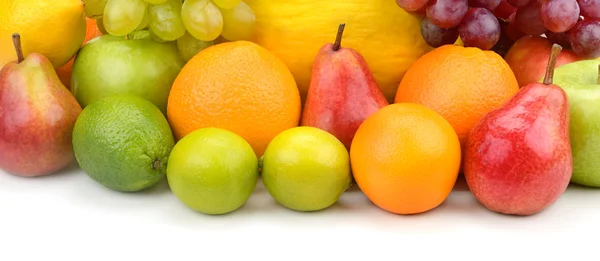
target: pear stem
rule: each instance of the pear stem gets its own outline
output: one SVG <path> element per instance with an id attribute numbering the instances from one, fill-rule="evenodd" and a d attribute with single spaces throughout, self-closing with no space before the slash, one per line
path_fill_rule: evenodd
<path id="1" fill-rule="evenodd" d="M 20 34 L 16 33 L 15 32 L 12 36 L 13 43 L 17 56 L 17 63 L 21 63 L 24 59 L 20 37 Z"/>
<path id="2" fill-rule="evenodd" d="M 549 85 L 553 83 L 554 70 L 555 70 L 557 60 L 558 56 L 562 49 L 562 47 L 561 46 L 557 44 L 553 44 L 551 51 L 551 52 L 546 70 L 546 72 L 543 83 L 546 85 Z"/>
<path id="3" fill-rule="evenodd" d="M 333 46 L 333 51 L 337 51 L 341 48 L 341 44 L 343 33 L 345 28 L 345 24 L 343 23 L 339 25 L 337 34 L 335 42 Z"/>

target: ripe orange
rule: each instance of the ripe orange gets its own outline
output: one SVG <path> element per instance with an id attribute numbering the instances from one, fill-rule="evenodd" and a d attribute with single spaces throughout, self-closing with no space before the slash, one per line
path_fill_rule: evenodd
<path id="1" fill-rule="evenodd" d="M 247 41 L 238 41 L 218 44 L 203 50 L 188 62 L 174 81 L 168 101 L 167 114 L 176 138 L 180 139 L 194 130 L 205 127 L 216 127 L 230 130 L 241 136 L 251 144 L 258 157 L 262 155 L 268 144 L 276 135 L 287 129 L 298 126 L 301 112 L 300 94 L 292 74 L 283 62 L 269 51 L 258 45 Z"/>
<path id="2" fill-rule="evenodd" d="M 353 174 L 357 185 L 374 204 L 387 211 L 398 214 L 415 214 L 430 210 L 440 205 L 449 195 L 457 179 L 461 161 L 461 152 L 459 140 L 451 125 L 439 114 L 423 105 L 407 103 L 399 103 L 384 107 L 367 118 L 359 128 L 354 138 L 350 151 L 350 156 Z"/>
<path id="3" fill-rule="evenodd" d="M 70 84 L 72 68 L 74 61 L 76 54 L 69 62 L 55 70 L 59 78 L 66 88 L 70 90 Z M 86 35 L 84 40 L 82 46 L 84 45 L 89 41 L 93 39 L 98 36 L 102 35 L 102 32 L 98 29 L 97 25 L 96 20 L 92 19 L 86 17 Z"/>
<path id="4" fill-rule="evenodd" d="M 395 103 L 417 103 L 422 104 L 436 111 L 449 121 L 457 133 L 463 147 L 468 133 L 481 118 L 490 111 L 499 107 L 518 92 L 519 86 L 515 76 L 510 67 L 501 56 L 491 51 L 483 51 L 477 48 L 472 48 L 453 45 L 445 45 L 426 54 L 416 61 L 408 70 L 398 88 L 395 99 Z"/>

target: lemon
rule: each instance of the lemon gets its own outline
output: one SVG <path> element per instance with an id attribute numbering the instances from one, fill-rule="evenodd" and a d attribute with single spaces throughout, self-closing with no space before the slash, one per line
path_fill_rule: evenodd
<path id="1" fill-rule="evenodd" d="M 323 130 L 313 127 L 303 126 L 286 130 L 275 137 L 270 143 L 261 159 L 262 175 L 263 182 L 269 193 L 278 203 L 290 209 L 298 211 L 317 211 L 325 209 L 337 202 L 342 194 L 349 188 L 352 180 L 349 156 L 348 152 L 342 143 L 333 135 Z"/>
<path id="2" fill-rule="evenodd" d="M 240 136 L 230 131 L 221 128 L 207 127 L 192 132 L 177 142 L 170 156 L 167 171 L 167 178 L 172 191 L 181 202 L 191 209 L 205 214 L 216 215 L 230 213 L 242 207 L 254 191 L 259 176 L 257 156 L 249 143 Z"/>
<path id="3" fill-rule="evenodd" d="M 77 161 L 82 170 L 91 178 L 104 186 L 117 191 L 130 192 L 136 192 L 153 186 L 165 176 L 169 155 L 174 145 L 174 139 L 167 120 L 159 109 L 149 101 L 133 95 L 113 95 L 101 99 L 85 108 L 77 120 L 73 132 L 73 147 Z"/>
<path id="4" fill-rule="evenodd" d="M 0 68 L 6 64 L 17 59 L 13 46 L 11 37 L 15 32 L 20 34 L 23 51 L 25 55 L 36 52 L 46 56 L 52 63 L 54 67 L 58 68 L 67 63 L 75 54 L 83 43 L 86 33 L 86 24 L 83 1 L 78 0 L 0 0 Z"/>
<path id="5" fill-rule="evenodd" d="M 341 46 L 355 49 L 363 55 L 380 87 L 390 102 L 392 102 L 401 79 L 411 64 L 428 51 L 432 50 L 423 39 L 420 32 L 420 24 L 421 18 L 405 11 L 392 0 L 340 0 L 334 1 L 312 0 L 245 0 L 252 9 L 256 17 L 255 31 L 252 40 L 278 56 L 289 67 L 297 82 L 301 94 L 304 100 L 309 86 L 313 61 L 318 51 L 322 46 L 335 40 L 339 24 L 346 24 Z"/>

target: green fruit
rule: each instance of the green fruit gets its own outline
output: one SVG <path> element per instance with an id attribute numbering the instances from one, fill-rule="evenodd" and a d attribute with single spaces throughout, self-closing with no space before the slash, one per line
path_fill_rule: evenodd
<path id="1" fill-rule="evenodd" d="M 167 178 L 172 191 L 180 201 L 190 208 L 201 213 L 214 215 L 232 212 L 242 207 L 254 191 L 259 175 L 257 157 L 250 144 L 237 134 L 227 130 L 216 128 L 203 128 L 190 133 L 178 142 L 174 148 L 169 159 L 167 171 Z"/>
<path id="2" fill-rule="evenodd" d="M 263 183 L 273 198 L 280 204 L 290 209 L 300 211 L 318 211 L 329 207 L 338 201 L 341 195 L 349 188 L 352 178 L 350 170 L 349 154 L 344 146 L 334 135 L 317 128 L 304 126 L 286 130 L 275 137 L 269 144 L 261 160 L 262 174 Z"/>
<path id="3" fill-rule="evenodd" d="M 76 159 L 83 171 L 95 181 L 113 190 L 127 192 L 139 191 L 153 186 L 165 176 L 169 155 L 174 145 L 174 139 L 168 122 L 158 108 L 148 101 L 136 96 L 128 95 L 116 95 L 103 98 L 84 109 L 75 124 L 73 132 L 73 147 Z"/>
<path id="4" fill-rule="evenodd" d="M 73 65 L 71 83 L 71 91 L 83 108 L 104 97 L 115 94 L 132 94 L 146 99 L 154 103 L 166 116 L 166 108 L 168 97 L 172 84 L 185 63 L 181 57 L 175 42 L 160 43 L 151 39 L 151 34 L 136 33 L 136 37 L 124 37 L 107 34 L 92 40 L 82 47 L 75 60 Z"/>
<path id="5" fill-rule="evenodd" d="M 600 153 L 600 84 L 598 76 L 600 63 L 600 60 L 584 60 L 563 65 L 555 69 L 553 83 L 563 88 L 568 96 L 570 107 L 570 137 L 573 159 L 573 174 L 571 180 L 574 183 L 587 186 L 600 187 L 600 164 L 596 163 Z"/>

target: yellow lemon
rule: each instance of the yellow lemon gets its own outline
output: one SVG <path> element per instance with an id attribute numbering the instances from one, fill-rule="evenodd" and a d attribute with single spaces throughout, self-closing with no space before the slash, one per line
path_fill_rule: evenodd
<path id="1" fill-rule="evenodd" d="M 26 55 L 32 52 L 36 52 L 44 55 L 51 61 L 55 69 L 67 63 L 79 49 L 83 42 L 86 34 L 86 24 L 83 1 L 79 0 L 0 0 L 0 68 L 6 64 L 17 59 L 12 42 L 12 36 L 15 32 L 20 34 L 24 54 Z"/>
<path id="2" fill-rule="evenodd" d="M 341 46 L 354 48 L 363 55 L 380 87 L 390 102 L 393 100 L 397 87 L 406 71 L 413 62 L 431 49 L 422 38 L 420 31 L 420 17 L 406 12 L 391 0 L 337 0 L 333 1 L 313 0 L 246 0 L 256 14 L 255 32 L 252 40 L 270 51 L 284 61 L 294 75 L 303 98 L 305 98 L 310 81 L 313 61 L 318 51 L 323 45 L 334 41 L 340 23 L 346 24 Z"/>

